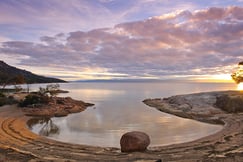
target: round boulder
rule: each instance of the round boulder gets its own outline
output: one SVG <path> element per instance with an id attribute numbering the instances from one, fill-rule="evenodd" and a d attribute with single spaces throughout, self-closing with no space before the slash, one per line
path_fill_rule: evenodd
<path id="1" fill-rule="evenodd" d="M 126 133 L 121 137 L 120 141 L 121 151 L 124 152 L 132 152 L 141 151 L 145 151 L 150 143 L 150 139 L 148 135 L 146 133 L 137 131 L 134 131 Z"/>

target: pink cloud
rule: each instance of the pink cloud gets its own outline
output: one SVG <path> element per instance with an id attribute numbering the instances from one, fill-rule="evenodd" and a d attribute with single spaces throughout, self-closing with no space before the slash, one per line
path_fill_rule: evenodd
<path id="1" fill-rule="evenodd" d="M 156 17 L 142 21 L 118 24 L 113 28 L 106 28 L 93 30 L 86 32 L 80 31 L 72 32 L 68 34 L 62 34 L 51 37 L 47 36 L 40 38 L 43 43 L 19 42 L 12 41 L 3 43 L 0 49 L 0 53 L 5 53 L 29 56 L 28 60 L 23 60 L 22 64 L 28 65 L 49 66 L 53 66 L 61 68 L 64 64 L 66 69 L 73 70 L 81 70 L 85 68 L 92 68 L 92 67 L 104 69 L 110 73 L 119 73 L 128 76 L 153 76 L 160 77 L 166 75 L 190 75 L 215 74 L 215 67 L 218 73 L 224 73 L 226 69 L 221 67 L 231 66 L 239 61 L 243 61 L 243 46 L 242 42 L 243 34 L 243 23 L 242 19 L 243 8 L 237 7 L 229 7 L 227 8 L 211 8 L 204 10 L 193 12 L 185 11 L 173 13 L 166 16 Z M 203 69 L 202 71 L 197 69 Z"/>

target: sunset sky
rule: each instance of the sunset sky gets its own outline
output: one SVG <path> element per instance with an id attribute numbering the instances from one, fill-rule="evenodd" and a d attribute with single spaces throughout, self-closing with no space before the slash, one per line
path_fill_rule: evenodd
<path id="1" fill-rule="evenodd" d="M 230 73 L 235 70 L 237 63 L 243 60 L 243 0 L 157 0 L 34 0 L 0 0 L 0 59 L 11 65 L 43 75 L 55 77 L 67 80 L 112 79 L 192 79 L 213 80 L 217 81 L 230 79 Z"/>

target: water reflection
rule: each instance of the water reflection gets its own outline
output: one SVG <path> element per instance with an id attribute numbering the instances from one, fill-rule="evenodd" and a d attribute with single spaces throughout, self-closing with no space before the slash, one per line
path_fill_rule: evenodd
<path id="1" fill-rule="evenodd" d="M 231 85 L 231 90 L 234 84 L 203 84 L 181 83 L 172 84 L 170 83 L 111 83 L 107 84 L 101 83 L 79 83 L 63 84 L 61 87 L 70 91 L 70 94 L 61 94 L 66 95 L 89 102 L 95 103 L 95 107 L 92 107 L 78 114 L 72 114 L 66 117 L 48 119 L 42 119 L 39 121 L 34 121 L 31 127 L 33 132 L 48 136 L 53 139 L 65 142 L 75 143 L 99 146 L 119 147 L 119 141 L 123 133 L 130 131 L 142 131 L 147 133 L 151 139 L 151 146 L 156 146 L 191 141 L 216 132 L 222 128 L 221 126 L 211 125 L 177 117 L 175 116 L 160 112 L 153 108 L 150 108 L 141 102 L 146 98 L 166 97 L 177 94 L 189 93 L 213 90 L 228 90 Z"/>
<path id="2" fill-rule="evenodd" d="M 55 124 L 54 123 L 51 118 L 34 118 L 30 119 L 27 123 L 28 127 L 32 130 L 35 128 L 39 135 L 46 136 L 57 135 L 61 132 L 60 131 L 59 127 Z"/>

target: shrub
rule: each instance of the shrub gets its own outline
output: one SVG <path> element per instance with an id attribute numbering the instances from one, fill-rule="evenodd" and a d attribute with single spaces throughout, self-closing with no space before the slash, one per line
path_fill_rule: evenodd
<path id="1" fill-rule="evenodd" d="M 38 92 L 37 93 L 41 95 L 49 95 L 50 97 L 54 97 L 59 93 L 60 89 L 59 90 L 60 86 L 59 84 L 50 84 L 45 87 L 47 88 L 44 88 L 40 87 Z"/>
<path id="2" fill-rule="evenodd" d="M 6 98 L 4 97 L 0 97 L 0 106 L 2 106 L 6 104 Z"/>
<path id="3" fill-rule="evenodd" d="M 15 104 L 19 103 L 18 102 L 13 96 L 9 96 L 8 95 L 6 104 L 10 105 Z"/>
<path id="4" fill-rule="evenodd" d="M 33 107 L 33 105 L 48 104 L 49 102 L 49 98 L 50 97 L 41 95 L 35 94 L 30 94 L 26 96 L 24 100 L 19 103 L 19 106 L 22 107 L 27 107 L 32 105 Z"/>
<path id="5" fill-rule="evenodd" d="M 7 104 L 11 105 L 12 104 L 16 104 L 17 102 L 14 98 L 13 96 L 9 96 L 7 97 L 2 93 L 0 93 L 0 106 L 6 105 Z"/>
<path id="6" fill-rule="evenodd" d="M 0 93 L 0 97 L 5 97 L 5 96 L 1 91 Z"/>
<path id="7" fill-rule="evenodd" d="M 46 88 L 39 87 L 39 91 L 35 92 L 33 92 L 25 97 L 25 99 L 19 103 L 19 106 L 22 107 L 27 107 L 31 106 L 33 107 L 41 105 L 47 104 L 51 101 L 49 100 L 54 100 L 55 102 L 55 99 L 53 99 L 59 92 L 59 84 L 49 84 L 51 85 L 47 85 Z"/>

